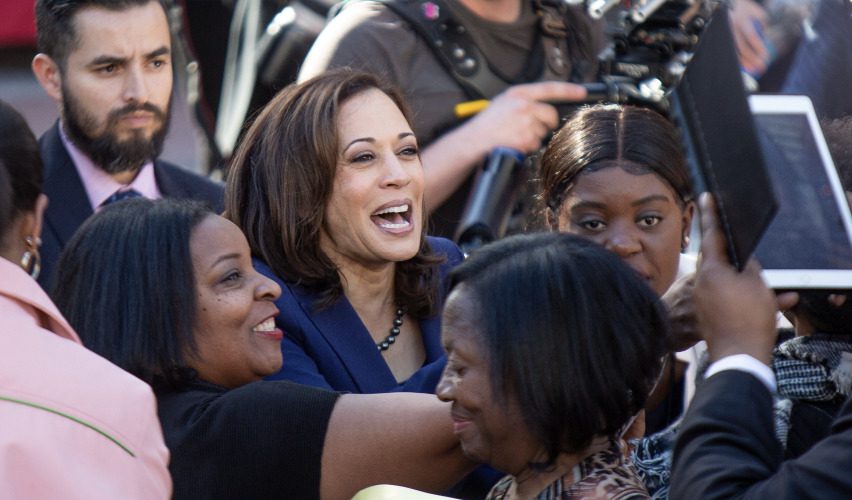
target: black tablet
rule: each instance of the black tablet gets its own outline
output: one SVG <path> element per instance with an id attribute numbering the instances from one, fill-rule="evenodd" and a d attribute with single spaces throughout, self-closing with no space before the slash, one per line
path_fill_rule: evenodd
<path id="1" fill-rule="evenodd" d="M 716 9 L 698 44 L 681 80 L 673 91 L 670 100 L 672 119 L 680 130 L 686 155 L 694 180 L 697 192 L 710 191 L 716 200 L 720 222 L 725 233 L 729 259 L 739 269 L 743 268 L 777 210 L 777 203 L 760 149 L 728 20 L 727 8 L 721 7 Z"/>

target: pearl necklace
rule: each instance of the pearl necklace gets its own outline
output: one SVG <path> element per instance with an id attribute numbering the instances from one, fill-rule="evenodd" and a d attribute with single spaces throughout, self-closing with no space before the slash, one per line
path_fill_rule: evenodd
<path id="1" fill-rule="evenodd" d="M 396 311 L 396 315 L 393 321 L 393 327 L 390 329 L 389 334 L 383 341 L 375 343 L 379 352 L 389 350 L 391 345 L 395 342 L 396 338 L 400 333 L 400 328 L 403 323 L 403 317 L 405 313 L 404 309 L 398 308 Z"/>

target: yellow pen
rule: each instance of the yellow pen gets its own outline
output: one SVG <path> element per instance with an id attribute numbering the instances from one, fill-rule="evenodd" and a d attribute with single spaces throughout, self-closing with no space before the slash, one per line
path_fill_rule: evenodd
<path id="1" fill-rule="evenodd" d="M 479 99 L 481 100 L 465 101 L 454 106 L 454 115 L 459 119 L 467 118 L 476 114 L 483 110 L 488 106 L 490 101 L 486 99 Z"/>

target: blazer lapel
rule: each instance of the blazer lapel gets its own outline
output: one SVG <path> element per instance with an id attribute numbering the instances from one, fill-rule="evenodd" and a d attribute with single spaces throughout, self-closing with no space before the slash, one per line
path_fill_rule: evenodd
<path id="1" fill-rule="evenodd" d="M 369 333 L 345 296 L 341 296 L 336 302 L 329 307 L 319 310 L 313 310 L 313 304 L 316 298 L 312 293 L 298 297 L 300 304 L 306 314 L 313 322 L 320 334 L 329 344 L 361 393 L 373 393 L 386 392 L 397 384 L 395 378 L 376 347 Z"/>
<path id="2" fill-rule="evenodd" d="M 186 198 L 191 197 L 191 193 L 182 185 L 174 179 L 160 161 L 154 161 L 154 167 L 155 177 L 158 189 L 164 197 L 181 198 Z"/>
<path id="3" fill-rule="evenodd" d="M 60 247 L 64 246 L 79 227 L 93 212 L 83 185 L 76 168 L 60 139 L 57 122 L 53 127 L 46 132 L 40 141 L 40 146 L 45 165 L 45 177 L 43 190 L 50 200 L 45 213 L 45 226 L 51 229 L 59 241 Z"/>

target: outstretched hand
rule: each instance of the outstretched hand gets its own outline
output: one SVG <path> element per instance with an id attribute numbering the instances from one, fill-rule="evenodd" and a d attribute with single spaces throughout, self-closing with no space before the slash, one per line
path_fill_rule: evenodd
<path id="1" fill-rule="evenodd" d="M 485 110 L 472 119 L 467 125 L 480 144 L 486 144 L 489 151 L 497 147 L 507 147 L 529 154 L 539 149 L 544 138 L 559 125 L 560 116 L 556 108 L 545 101 L 562 101 L 567 102 L 580 101 L 586 97 L 585 87 L 573 83 L 552 81 L 516 85 L 509 88 L 494 98 Z"/>
<path id="2" fill-rule="evenodd" d="M 760 268 L 754 258 L 750 259 L 743 271 L 739 273 L 728 259 L 725 249 L 725 237 L 719 225 L 715 204 L 710 194 L 704 193 L 699 200 L 702 232 L 701 252 L 696 279 L 694 298 L 700 333 L 707 343 L 712 362 L 736 354 L 747 354 L 767 364 L 771 362 L 771 355 L 776 339 L 775 315 L 779 305 L 773 292 L 766 287 L 760 275 Z"/>

